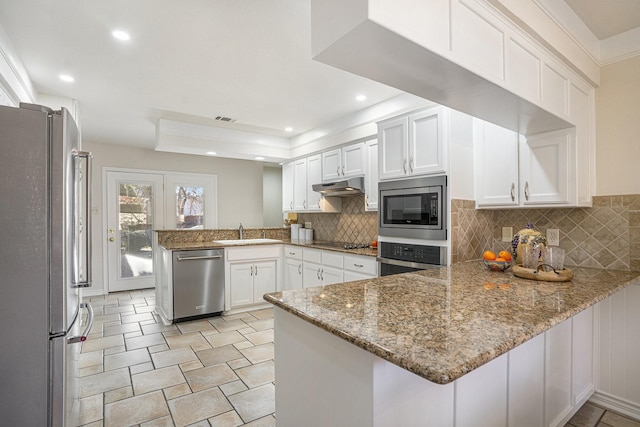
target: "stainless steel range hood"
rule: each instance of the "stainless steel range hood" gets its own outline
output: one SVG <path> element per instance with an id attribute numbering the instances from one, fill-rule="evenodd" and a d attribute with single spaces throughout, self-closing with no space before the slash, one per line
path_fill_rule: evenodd
<path id="1" fill-rule="evenodd" d="M 345 180 L 323 184 L 316 184 L 312 185 L 313 190 L 321 193 L 326 196 L 337 196 L 342 197 L 358 195 L 364 193 L 364 177 L 355 177 Z"/>

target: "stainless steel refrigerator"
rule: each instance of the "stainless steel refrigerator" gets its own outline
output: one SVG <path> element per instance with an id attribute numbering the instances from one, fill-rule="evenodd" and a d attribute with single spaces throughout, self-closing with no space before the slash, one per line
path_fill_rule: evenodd
<path id="1" fill-rule="evenodd" d="M 79 150 L 79 132 L 68 110 L 53 111 L 45 107 L 31 104 L 21 104 L 19 108 L 0 106 L 0 424 L 8 426 L 67 426 L 76 424 L 79 406 L 77 377 L 80 347 L 91 327 L 93 312 L 90 305 L 82 303 L 80 290 L 91 283 L 90 258 L 90 154 Z"/>

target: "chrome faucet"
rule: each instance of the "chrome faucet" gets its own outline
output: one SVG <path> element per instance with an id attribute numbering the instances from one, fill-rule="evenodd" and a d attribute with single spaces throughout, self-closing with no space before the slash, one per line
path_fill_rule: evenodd
<path id="1" fill-rule="evenodd" d="M 238 231 L 239 229 L 239 239 L 242 240 L 243 238 L 243 231 L 244 229 L 242 224 L 241 222 Z"/>

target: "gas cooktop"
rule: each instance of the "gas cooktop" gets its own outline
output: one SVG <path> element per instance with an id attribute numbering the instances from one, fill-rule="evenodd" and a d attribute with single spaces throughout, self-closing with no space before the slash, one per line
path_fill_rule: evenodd
<path id="1" fill-rule="evenodd" d="M 370 244 L 359 243 L 337 242 L 328 242 L 314 242 L 313 245 L 315 246 L 319 246 L 335 248 L 352 249 L 360 249 L 369 248 Z"/>

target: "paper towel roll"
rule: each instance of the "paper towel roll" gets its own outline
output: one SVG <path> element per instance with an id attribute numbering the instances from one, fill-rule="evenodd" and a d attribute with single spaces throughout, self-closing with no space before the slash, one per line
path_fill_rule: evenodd
<path id="1" fill-rule="evenodd" d="M 299 234 L 300 224 L 291 224 L 291 237 L 292 242 L 298 242 L 299 238 Z"/>

